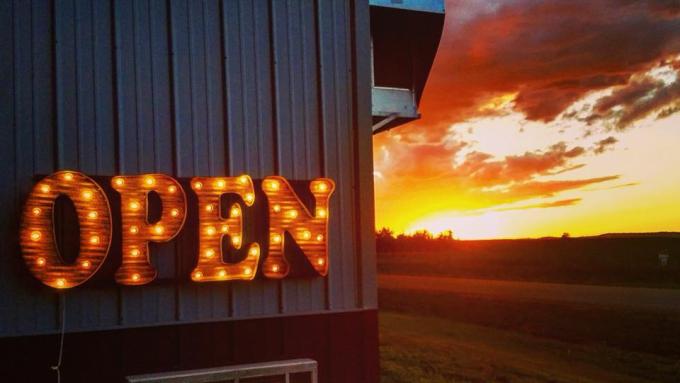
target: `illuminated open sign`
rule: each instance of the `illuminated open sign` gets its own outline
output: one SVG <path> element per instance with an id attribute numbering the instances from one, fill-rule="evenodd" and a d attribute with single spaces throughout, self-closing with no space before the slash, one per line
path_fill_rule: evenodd
<path id="1" fill-rule="evenodd" d="M 21 241 L 22 255 L 31 273 L 44 284 L 59 289 L 77 287 L 92 277 L 103 264 L 109 252 L 112 238 L 112 221 L 110 204 L 106 194 L 97 182 L 85 175 L 75 171 L 60 171 L 44 178 L 35 185 L 26 202 L 22 218 Z M 170 242 L 184 227 L 187 209 L 186 191 L 176 179 L 162 174 L 129 175 L 111 178 L 111 185 L 121 196 L 121 265 L 114 276 L 117 282 L 124 285 L 143 285 L 155 280 L 157 272 L 150 262 L 149 242 Z M 197 282 L 237 280 L 252 280 L 257 275 L 260 256 L 260 243 L 253 242 L 246 245 L 243 236 L 243 215 L 240 204 L 234 203 L 229 207 L 227 216 L 222 216 L 221 197 L 225 194 L 233 194 L 239 197 L 247 208 L 255 203 L 255 192 L 252 179 L 247 174 L 236 177 L 196 177 L 191 180 L 191 188 L 198 198 L 198 261 L 190 277 Z M 290 234 L 316 272 L 324 277 L 328 271 L 328 232 L 329 200 L 335 186 L 332 180 L 324 178 L 313 179 L 308 185 L 315 202 L 315 210 L 311 213 L 284 177 L 270 176 L 263 179 L 262 188 L 268 202 L 269 229 L 268 254 L 262 265 L 262 272 L 266 277 L 279 279 L 288 275 L 290 266 L 284 255 L 285 231 Z M 62 195 L 68 197 L 75 206 L 80 229 L 80 250 L 75 262 L 67 264 L 59 255 L 54 228 L 54 202 Z M 224 263 L 221 244 L 224 236 L 228 236 L 230 247 L 237 249 L 247 245 L 247 255 L 242 261 L 235 263 Z M 160 219 L 152 223 L 148 222 L 148 196 L 152 191 L 158 195 L 162 204 Z"/>

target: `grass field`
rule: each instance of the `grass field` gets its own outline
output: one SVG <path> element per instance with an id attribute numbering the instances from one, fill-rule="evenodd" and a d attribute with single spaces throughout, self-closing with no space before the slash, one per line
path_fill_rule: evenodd
<path id="1" fill-rule="evenodd" d="M 380 342 L 382 383 L 409 382 L 680 382 L 680 363 L 676 359 L 650 354 L 623 350 L 599 343 L 591 344 L 572 343 L 538 337 L 515 331 L 477 325 L 438 317 L 382 311 L 380 315 Z"/>

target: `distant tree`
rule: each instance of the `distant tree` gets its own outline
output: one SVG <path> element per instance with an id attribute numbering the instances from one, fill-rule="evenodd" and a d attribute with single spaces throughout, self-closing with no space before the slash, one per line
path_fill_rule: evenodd
<path id="1" fill-rule="evenodd" d="M 452 241 L 453 239 L 453 232 L 450 230 L 444 230 L 446 231 L 442 231 L 437 237 L 437 240 L 446 241 Z"/>
<path id="2" fill-rule="evenodd" d="M 566 232 L 564 232 L 561 236 L 562 239 L 567 239 L 571 238 L 571 237 L 570 233 Z"/>
<path id="3" fill-rule="evenodd" d="M 377 240 L 383 240 L 394 239 L 394 234 L 392 230 L 386 227 L 382 228 L 376 232 L 376 236 Z"/>

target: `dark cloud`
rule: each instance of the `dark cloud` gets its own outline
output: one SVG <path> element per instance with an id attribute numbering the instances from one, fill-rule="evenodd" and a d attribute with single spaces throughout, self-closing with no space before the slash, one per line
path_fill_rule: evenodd
<path id="1" fill-rule="evenodd" d="M 568 169 L 569 160 L 585 154 L 585 149 L 579 146 L 569 149 L 563 141 L 552 146 L 546 151 L 527 152 L 521 155 L 506 156 L 503 160 L 494 160 L 490 154 L 478 152 L 470 152 L 462 163 L 454 169 L 452 173 L 461 177 L 466 177 L 469 182 L 476 186 L 487 186 L 501 185 L 528 180 L 540 175 L 548 175 L 552 172 L 558 172 Z"/>
<path id="2" fill-rule="evenodd" d="M 580 0 L 545 1 L 531 0 L 512 1 L 503 3 L 450 0 L 447 4 L 447 20 L 438 55 L 421 104 L 423 119 L 399 129 L 405 135 L 417 131 L 428 135 L 433 140 L 443 135 L 450 124 L 478 115 L 480 105 L 494 95 L 516 92 L 515 107 L 533 120 L 551 121 L 575 101 L 592 91 L 627 84 L 632 76 L 646 71 L 680 52 L 680 15 L 677 1 L 648 1 L 644 2 L 605 0 L 600 1 Z M 622 121 L 632 118 L 659 104 L 655 102 L 640 106 Z"/>
<path id="3" fill-rule="evenodd" d="M 571 199 L 566 199 L 548 202 L 535 204 L 526 205 L 514 207 L 502 208 L 498 209 L 494 209 L 494 211 L 501 211 L 524 210 L 542 208 L 550 208 L 571 206 L 575 205 L 581 201 L 582 201 L 582 198 L 573 198 Z"/>
<path id="4" fill-rule="evenodd" d="M 596 154 L 601 154 L 603 153 L 619 141 L 614 136 L 610 136 L 606 138 L 596 142 L 593 151 Z"/>
<path id="5" fill-rule="evenodd" d="M 531 197 L 552 197 L 561 192 L 568 190 L 575 189 L 594 184 L 615 180 L 621 177 L 616 175 L 614 176 L 610 176 L 576 180 L 541 181 L 527 182 L 509 187 L 506 192 L 518 200 L 525 199 Z"/>

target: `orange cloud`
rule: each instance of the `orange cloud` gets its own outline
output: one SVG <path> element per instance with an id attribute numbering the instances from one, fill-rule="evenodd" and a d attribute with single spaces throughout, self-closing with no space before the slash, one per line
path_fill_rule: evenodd
<path id="1" fill-rule="evenodd" d="M 555 201 L 543 203 L 536 204 L 526 205 L 515 207 L 496 209 L 493 211 L 502 211 L 523 210 L 541 208 L 550 208 L 559 207 L 572 206 L 582 201 L 582 198 L 573 198 L 571 199 L 566 199 Z"/>

